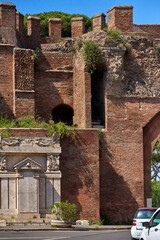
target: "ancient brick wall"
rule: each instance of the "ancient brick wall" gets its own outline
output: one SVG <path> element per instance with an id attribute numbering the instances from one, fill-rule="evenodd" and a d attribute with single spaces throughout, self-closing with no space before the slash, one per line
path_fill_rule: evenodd
<path id="1" fill-rule="evenodd" d="M 124 65 L 126 88 L 126 94 L 129 95 L 133 95 L 137 97 L 159 97 L 160 95 L 160 71 L 159 69 L 160 65 L 159 58 L 159 54 L 157 50 L 156 52 L 152 42 L 147 40 L 148 39 L 140 39 L 135 41 L 131 41 L 131 43 L 132 47 L 130 53 L 126 54 L 125 55 L 124 61 L 125 61 Z"/>
<path id="2" fill-rule="evenodd" d="M 0 87 L 0 112 L 2 115 L 6 115 L 9 117 L 13 116 L 13 47 L 9 45 L 0 45 Z"/>
<path id="3" fill-rule="evenodd" d="M 75 59 L 74 65 L 73 82 L 73 91 L 74 111 L 74 124 L 76 124 L 80 127 L 84 127 L 83 128 L 87 127 L 91 127 L 91 77 L 89 73 L 85 71 L 85 66 L 82 55 L 79 53 L 78 53 Z"/>
<path id="4" fill-rule="evenodd" d="M 115 59 L 108 57 L 106 63 L 109 64 L 108 72 L 106 75 L 106 129 L 102 138 L 100 166 L 101 206 L 101 212 L 109 216 L 112 221 L 132 219 L 137 208 L 146 206 L 146 199 L 151 197 L 151 154 L 155 143 L 159 136 L 160 136 L 157 117 L 151 124 L 147 125 L 158 112 L 160 108 L 159 89 L 159 57 L 155 54 L 152 42 L 142 39 L 132 43 L 132 49 L 128 52 L 126 52 L 123 59 L 120 51 L 118 58 L 118 53 L 115 49 Z M 116 79 L 120 81 L 116 88 Z M 110 85 L 111 81 L 114 84 Z"/>
<path id="5" fill-rule="evenodd" d="M 42 71 L 54 69 L 68 67 L 68 66 L 72 67 L 73 61 L 73 55 L 71 53 L 67 53 L 49 52 L 45 52 L 41 53 L 38 53 L 38 57 L 39 61 L 38 68 L 41 72 Z"/>
<path id="6" fill-rule="evenodd" d="M 160 135 L 160 131 L 154 130 L 155 124 L 149 130 L 147 129 L 143 134 L 143 127 L 159 112 L 160 104 L 160 100 L 156 99 L 151 99 L 145 98 L 140 101 L 135 98 L 125 98 L 123 99 L 111 97 L 107 98 L 108 120 L 107 129 L 102 138 L 100 166 L 101 206 L 101 212 L 106 215 L 109 216 L 112 221 L 132 219 L 137 208 L 146 206 L 146 199 L 151 197 L 151 154 L 156 141 Z M 157 133 L 155 137 L 151 132 Z"/>
<path id="7" fill-rule="evenodd" d="M 88 130 L 77 129 L 71 132 L 71 137 L 61 139 L 61 143 L 62 152 L 60 158 L 60 169 L 62 173 L 61 188 L 61 200 L 64 201 L 68 200 L 69 202 L 77 204 L 78 208 L 78 214 L 79 218 L 97 220 L 100 218 L 99 211 L 99 173 L 99 130 L 88 129 Z M 43 129 L 12 129 L 12 137 L 44 137 L 47 135 L 47 131 Z M 75 135 L 72 135 L 74 131 Z"/>
<path id="8" fill-rule="evenodd" d="M 19 49 L 15 49 L 14 54 L 14 66 L 15 74 L 14 79 L 15 77 L 14 84 L 15 91 L 14 108 L 14 113 L 17 118 L 25 117 L 26 115 L 30 115 L 34 117 L 35 117 L 35 110 L 34 81 L 34 62 L 33 51 L 31 50 Z"/>
<path id="9" fill-rule="evenodd" d="M 134 26 L 137 26 L 144 31 L 150 34 L 149 37 L 153 39 L 156 38 L 160 38 L 160 24 L 139 24 Z"/>
<path id="10" fill-rule="evenodd" d="M 47 120 L 48 119 L 52 119 L 52 112 L 53 108 L 60 104 L 66 104 L 72 107 L 73 107 L 73 90 L 72 79 L 73 75 L 72 71 L 66 70 L 62 71 L 62 70 L 57 71 L 55 70 L 56 71 L 37 72 L 35 75 L 35 97 L 36 111 L 36 115 Z"/>
<path id="11" fill-rule="evenodd" d="M 78 129 L 75 131 L 76 135 L 75 139 L 72 139 L 72 137 L 62 139 L 61 144 L 62 148 L 62 152 L 60 160 L 60 168 L 62 172 L 62 201 L 66 201 L 73 202 L 77 204 L 79 213 L 79 218 L 86 219 L 99 220 L 100 217 L 99 212 L 99 135 L 97 130 L 90 129 L 86 130 L 80 130 Z"/>

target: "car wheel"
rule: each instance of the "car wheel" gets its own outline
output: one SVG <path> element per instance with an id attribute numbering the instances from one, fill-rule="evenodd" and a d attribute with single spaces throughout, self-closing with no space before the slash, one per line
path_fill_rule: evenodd
<path id="1" fill-rule="evenodd" d="M 131 237 L 131 240 L 138 240 L 138 239 Z M 142 240 L 143 240 L 143 239 L 142 238 Z"/>

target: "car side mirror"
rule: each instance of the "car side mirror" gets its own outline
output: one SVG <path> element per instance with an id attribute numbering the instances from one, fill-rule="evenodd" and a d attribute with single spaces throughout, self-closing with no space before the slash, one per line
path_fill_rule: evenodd
<path id="1" fill-rule="evenodd" d="M 143 227 L 148 228 L 150 227 L 150 222 L 144 222 L 142 223 Z"/>

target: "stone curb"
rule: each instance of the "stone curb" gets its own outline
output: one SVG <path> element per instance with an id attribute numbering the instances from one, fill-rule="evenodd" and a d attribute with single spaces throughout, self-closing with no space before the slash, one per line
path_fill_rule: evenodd
<path id="1" fill-rule="evenodd" d="M 131 226 L 122 226 L 116 225 L 112 226 L 112 225 L 101 226 L 95 225 L 97 226 L 90 226 L 85 228 L 83 227 L 79 227 L 75 226 L 71 228 L 60 228 L 42 227 L 17 227 L 13 226 L 9 227 L 9 226 L 4 227 L 0 227 L 0 232 L 5 231 L 92 231 L 101 230 L 99 231 L 108 230 L 127 230 L 131 229 Z"/>

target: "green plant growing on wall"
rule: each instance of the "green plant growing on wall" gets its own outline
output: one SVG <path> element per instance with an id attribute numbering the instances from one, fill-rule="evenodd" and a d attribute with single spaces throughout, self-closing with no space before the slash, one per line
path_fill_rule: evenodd
<path id="1" fill-rule="evenodd" d="M 49 136 L 53 136 L 51 135 L 55 132 L 60 135 L 61 138 L 63 138 L 67 136 L 69 136 L 69 131 L 67 125 L 62 122 L 54 123 L 54 121 L 52 120 L 50 120 L 49 123 L 48 123 L 44 121 L 40 123 L 40 127 L 45 128 L 48 130 Z"/>
<path id="2" fill-rule="evenodd" d="M 2 117 L 4 116 L 0 116 L 0 128 L 15 128 L 16 126 L 16 121 L 15 120 L 11 120 L 6 117 L 8 116 Z"/>
<path id="3" fill-rule="evenodd" d="M 121 34 L 122 34 L 120 30 L 118 29 L 112 29 L 108 30 L 107 28 L 107 33 L 106 42 L 110 42 L 121 41 L 122 37 Z"/>
<path id="4" fill-rule="evenodd" d="M 0 135 L 3 137 L 11 137 L 12 135 L 11 130 L 9 128 L 5 128 L 5 129 L 0 130 Z M 1 149 L 1 144 L 0 147 Z"/>
<path id="5" fill-rule="evenodd" d="M 83 38 L 79 38 L 78 41 L 77 39 L 73 48 L 73 52 L 81 51 L 83 55 L 84 60 L 86 68 L 91 72 L 91 74 L 96 70 L 97 66 L 101 61 L 102 57 L 102 53 L 100 48 L 98 44 L 90 40 L 87 41 L 82 39 Z"/>
<path id="6" fill-rule="evenodd" d="M 55 123 L 52 119 L 48 122 L 38 120 L 34 120 L 31 116 L 27 116 L 24 118 L 18 119 L 17 121 L 8 119 L 9 118 L 5 117 L 0 116 L 0 128 L 4 128 L 0 130 L 0 134 L 4 137 L 11 137 L 12 135 L 10 128 L 46 128 L 48 131 L 48 135 L 51 136 L 52 136 L 55 131 L 61 138 L 63 138 L 69 136 L 71 136 L 74 141 L 76 137 L 76 133 L 74 132 L 69 132 L 69 129 L 73 129 L 76 127 L 68 126 L 62 122 Z"/>
<path id="7" fill-rule="evenodd" d="M 111 29 L 109 30 L 105 28 L 105 29 L 103 30 L 107 32 L 107 36 L 105 40 L 107 44 L 108 43 L 119 43 L 118 45 L 118 49 L 119 48 L 121 49 L 125 47 L 128 51 L 131 47 L 131 44 L 127 41 L 122 34 L 122 32 L 118 29 Z"/>
<path id="8" fill-rule="evenodd" d="M 82 52 L 83 52 L 84 61 L 86 66 L 90 71 L 92 74 L 96 69 L 97 65 L 101 62 L 101 50 L 99 46 L 100 45 L 92 41 L 85 41 Z"/>
<path id="9" fill-rule="evenodd" d="M 106 23 L 105 22 L 105 26 L 103 30 L 106 32 L 108 31 L 108 24 Z"/>
<path id="10" fill-rule="evenodd" d="M 50 206 L 51 214 L 55 214 L 56 215 L 58 220 L 63 220 L 70 221 L 72 222 L 76 220 L 77 208 L 78 207 L 74 204 L 72 204 L 67 201 L 65 202 L 55 203 L 55 205 L 52 205 Z"/>

